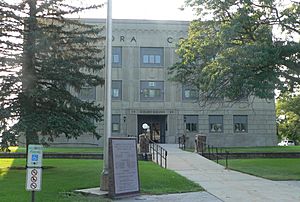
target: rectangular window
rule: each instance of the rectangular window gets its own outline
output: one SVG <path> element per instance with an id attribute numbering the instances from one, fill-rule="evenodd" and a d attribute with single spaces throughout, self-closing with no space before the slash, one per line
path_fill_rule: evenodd
<path id="1" fill-rule="evenodd" d="M 223 131 L 223 115 L 210 115 L 209 118 L 209 131 L 212 133 L 222 133 Z"/>
<path id="2" fill-rule="evenodd" d="M 122 66 L 122 47 L 112 47 L 112 67 L 117 67 L 117 68 Z"/>
<path id="3" fill-rule="evenodd" d="M 119 133 L 120 131 L 120 115 L 118 114 L 113 114 L 112 117 L 112 132 L 115 133 Z"/>
<path id="4" fill-rule="evenodd" d="M 233 127 L 235 133 L 247 133 L 248 129 L 248 116 L 246 115 L 234 115 L 233 118 L 233 125 L 234 129 Z"/>
<path id="5" fill-rule="evenodd" d="M 151 47 L 145 48 L 147 47 L 143 47 L 140 49 L 141 59 L 141 67 L 163 67 L 164 63 L 163 61 L 164 55 L 164 49 L 162 48 L 155 48 Z"/>
<path id="6" fill-rule="evenodd" d="M 140 100 L 143 101 L 163 101 L 164 99 L 164 82 L 162 81 L 141 81 L 140 84 Z"/>
<path id="7" fill-rule="evenodd" d="M 78 98 L 84 101 L 95 101 L 96 99 L 96 87 L 94 86 L 90 86 L 86 85 L 81 87 L 79 92 L 78 94 Z"/>
<path id="8" fill-rule="evenodd" d="M 191 87 L 185 86 L 183 86 L 182 89 L 182 99 L 185 100 L 197 100 L 199 97 L 199 92 L 198 90 Z"/>
<path id="9" fill-rule="evenodd" d="M 184 117 L 185 127 L 187 132 L 197 132 L 198 130 L 198 115 L 185 115 Z"/>
<path id="10" fill-rule="evenodd" d="M 113 81 L 112 82 L 112 100 L 121 100 L 122 98 L 122 81 L 120 80 L 115 80 Z"/>

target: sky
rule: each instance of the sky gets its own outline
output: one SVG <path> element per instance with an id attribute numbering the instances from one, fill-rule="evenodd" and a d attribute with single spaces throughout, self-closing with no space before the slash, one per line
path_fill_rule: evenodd
<path id="1" fill-rule="evenodd" d="M 185 20 L 189 21 L 195 19 L 194 13 L 191 8 L 189 8 L 182 10 L 178 8 L 183 7 L 185 0 L 112 0 L 112 19 L 139 19 L 162 20 Z M 106 7 L 97 11 L 90 11 L 81 15 L 81 17 L 102 18 L 106 18 Z M 102 3 L 106 1 L 102 0 L 91 0 L 89 2 L 95 2 Z"/>
<path id="2" fill-rule="evenodd" d="M 194 13 L 191 8 L 184 9 L 183 11 L 179 9 L 183 7 L 185 0 L 111 0 L 112 4 L 112 19 L 138 19 L 161 20 L 179 20 L 190 21 L 196 18 L 193 14 Z M 107 9 L 106 6 L 102 8 L 97 10 L 91 10 L 80 14 L 80 18 L 106 18 L 106 11 Z M 74 5 L 82 2 L 88 4 L 101 4 L 107 2 L 107 0 L 66 0 Z M 21 0 L 4 0 L 11 3 L 23 1 Z"/>

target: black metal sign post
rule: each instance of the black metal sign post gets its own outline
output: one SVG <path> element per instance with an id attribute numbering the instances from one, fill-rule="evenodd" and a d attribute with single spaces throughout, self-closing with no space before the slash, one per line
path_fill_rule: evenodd
<path id="1" fill-rule="evenodd" d="M 35 192 L 41 190 L 42 167 L 42 163 L 43 151 L 42 153 L 43 148 L 42 145 L 29 145 L 28 148 L 27 164 L 26 175 L 26 189 L 27 191 L 31 191 L 31 202 L 35 202 Z"/>

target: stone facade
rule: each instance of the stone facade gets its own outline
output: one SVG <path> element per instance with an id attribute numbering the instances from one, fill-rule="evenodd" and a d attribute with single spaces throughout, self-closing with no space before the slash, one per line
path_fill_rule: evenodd
<path id="1" fill-rule="evenodd" d="M 177 42 L 187 35 L 189 22 L 179 21 L 121 20 L 113 20 L 113 47 L 115 51 L 112 73 L 112 79 L 116 86 L 113 92 L 112 110 L 113 118 L 113 136 L 132 136 L 136 137 L 143 132 L 141 125 L 146 122 L 150 127 L 152 138 L 155 142 L 168 143 L 177 143 L 180 135 L 185 134 L 192 146 L 196 135 L 200 133 L 207 135 L 207 143 L 214 146 L 270 146 L 277 144 L 275 116 L 275 105 L 274 100 L 268 102 L 257 98 L 235 103 L 226 102 L 221 105 L 212 105 L 202 108 L 195 100 L 185 99 L 184 95 L 189 99 L 190 91 L 185 92 L 182 85 L 169 81 L 168 68 L 178 61 L 178 57 L 175 52 Z M 70 145 L 103 145 L 103 139 L 98 140 L 86 134 L 76 140 L 66 140 L 62 138 L 57 139 L 55 143 Z M 98 103 L 104 104 L 104 87 L 97 87 L 95 91 L 95 98 Z M 85 19 L 85 23 L 105 23 L 105 20 Z M 102 122 L 98 127 L 99 133 L 104 134 Z"/>

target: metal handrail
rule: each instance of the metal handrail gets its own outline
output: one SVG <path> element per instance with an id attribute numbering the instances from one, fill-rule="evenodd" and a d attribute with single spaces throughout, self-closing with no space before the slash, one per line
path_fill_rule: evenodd
<path id="1" fill-rule="evenodd" d="M 152 161 L 164 168 L 167 168 L 167 150 L 166 150 L 156 143 L 151 140 L 152 139 L 147 138 L 149 142 L 149 150 L 152 155 Z"/>
<path id="2" fill-rule="evenodd" d="M 202 152 L 201 150 L 202 156 L 204 156 L 211 160 L 216 160 L 217 163 L 219 163 L 219 159 L 224 159 L 225 161 L 225 168 L 228 169 L 228 159 L 229 153 L 226 149 L 224 153 L 224 150 L 222 148 L 214 147 L 211 145 L 204 143 L 202 143 Z M 204 152 L 205 149 L 208 152 Z M 225 159 L 224 157 L 223 153 L 224 155 L 225 153 Z"/>

